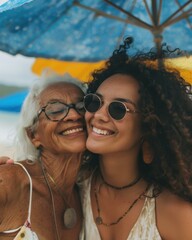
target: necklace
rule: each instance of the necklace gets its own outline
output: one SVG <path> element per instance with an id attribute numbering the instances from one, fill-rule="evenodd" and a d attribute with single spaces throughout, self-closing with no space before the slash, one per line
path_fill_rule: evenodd
<path id="1" fill-rule="evenodd" d="M 64 224 L 66 228 L 70 229 L 74 227 L 77 221 L 77 215 L 75 209 L 71 207 L 67 207 L 64 212 L 63 216 Z M 47 171 L 47 175 L 51 181 L 54 185 L 60 195 L 66 204 L 68 205 L 66 200 L 64 196 L 61 192 L 59 188 L 57 186 L 53 178 L 52 178 L 48 172 Z"/>
<path id="2" fill-rule="evenodd" d="M 107 185 L 107 186 L 117 190 L 122 190 L 126 188 L 129 188 L 133 186 L 138 183 L 141 178 L 140 176 L 139 176 L 131 182 L 128 184 L 124 186 L 119 187 L 112 185 L 105 181 L 105 180 L 101 172 L 100 171 L 101 178 L 104 184 Z"/>
<path id="3" fill-rule="evenodd" d="M 50 194 L 52 205 L 52 211 L 53 217 L 55 228 L 57 240 L 60 240 L 60 236 L 59 235 L 57 222 L 56 217 L 55 208 L 55 204 L 52 191 L 50 186 L 49 183 L 49 182 L 46 175 L 45 170 L 43 166 L 43 165 L 40 154 L 41 152 L 40 150 L 38 160 L 39 160 L 42 172 L 46 183 Z"/>
<path id="4" fill-rule="evenodd" d="M 58 237 L 58 234 L 57 226 L 56 222 L 55 205 L 53 195 L 51 188 L 49 184 L 48 177 L 54 185 L 56 189 L 64 201 L 66 205 L 67 204 L 67 200 L 66 202 L 65 198 L 57 186 L 54 180 L 46 170 L 43 165 L 43 164 L 40 157 L 39 159 L 40 163 L 44 177 L 50 193 L 52 202 L 53 210 L 54 221 L 56 226 L 57 234 Z M 64 212 L 63 216 L 64 226 L 69 229 L 73 228 L 75 225 L 77 221 L 77 215 L 75 209 L 70 207 L 67 207 Z"/>
<path id="5" fill-rule="evenodd" d="M 145 196 L 145 195 L 149 188 L 149 186 L 147 186 L 145 190 L 133 201 L 129 207 L 116 221 L 109 223 L 105 223 L 102 218 L 101 215 L 101 209 L 99 204 L 98 195 L 100 188 L 101 184 L 100 183 L 98 190 L 97 190 L 95 186 L 94 192 L 97 208 L 98 215 L 95 219 L 96 224 L 99 225 L 103 225 L 107 227 L 108 227 L 118 224 L 130 211 L 138 201 L 140 199 L 144 196 Z"/>

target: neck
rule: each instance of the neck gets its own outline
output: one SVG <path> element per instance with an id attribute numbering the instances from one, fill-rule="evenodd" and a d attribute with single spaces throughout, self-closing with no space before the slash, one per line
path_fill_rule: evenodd
<path id="1" fill-rule="evenodd" d="M 117 187 L 121 187 L 127 185 L 134 180 L 139 176 L 138 167 L 138 158 L 137 154 L 134 155 L 122 153 L 110 154 L 103 155 L 100 159 L 100 170 L 102 174 L 102 175 L 106 182 Z"/>
<path id="2" fill-rule="evenodd" d="M 65 196 L 70 197 L 72 192 L 73 192 L 75 183 L 76 181 L 81 162 L 81 158 L 82 154 L 80 153 L 66 153 L 59 155 L 54 154 L 54 155 L 51 154 L 46 152 L 42 152 L 41 157 L 42 164 L 45 170 L 50 177 L 54 180 L 55 184 L 57 187 Z"/>

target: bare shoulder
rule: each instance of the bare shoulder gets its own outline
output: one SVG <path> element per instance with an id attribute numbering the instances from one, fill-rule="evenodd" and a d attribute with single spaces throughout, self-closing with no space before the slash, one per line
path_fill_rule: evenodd
<path id="1" fill-rule="evenodd" d="M 18 174 L 20 171 L 17 165 L 15 164 L 2 164 L 4 165 L 0 165 L 0 183 L 2 187 L 3 185 L 9 183 L 7 182 L 12 182 L 20 175 Z"/>
<path id="2" fill-rule="evenodd" d="M 163 239 L 167 239 L 180 240 L 180 239 L 191 240 L 192 238 L 192 203 L 188 202 L 166 190 L 164 190 L 158 197 L 156 201 L 157 224 L 160 233 Z"/>
<path id="3" fill-rule="evenodd" d="M 15 164 L 2 164 L 4 165 L 0 165 L 0 190 L 1 188 L 0 195 L 0 202 L 2 202 L 4 200 L 9 200 L 6 198 L 11 197 L 11 194 L 7 194 L 13 191 L 16 193 L 19 188 L 18 187 L 18 186 L 22 187 L 22 183 L 26 182 L 25 181 L 25 177 L 24 176 L 25 174 L 21 167 Z"/>
<path id="4" fill-rule="evenodd" d="M 0 213 L 1 211 L 0 218 L 0 226 L 2 226 L 2 224 L 8 211 L 6 210 L 9 209 L 10 209 L 10 205 L 16 201 L 14 200 L 19 198 L 20 190 L 22 187 L 21 179 L 22 173 L 18 167 L 17 165 L 13 164 L 2 164 L 4 165 L 0 165 Z"/>

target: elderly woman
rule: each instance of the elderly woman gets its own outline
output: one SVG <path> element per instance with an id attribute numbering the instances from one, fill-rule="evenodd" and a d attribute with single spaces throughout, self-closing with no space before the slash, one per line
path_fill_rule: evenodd
<path id="1" fill-rule="evenodd" d="M 75 184 L 77 173 L 79 169 L 81 161 L 81 152 L 85 150 L 86 133 L 85 129 L 83 100 L 85 89 L 83 84 L 69 76 L 61 77 L 50 76 L 40 80 L 32 87 L 26 99 L 21 112 L 20 126 L 18 129 L 16 153 L 17 163 L 10 165 L 5 164 L 0 167 L 0 239 L 51 240 L 78 239 L 82 226 L 82 214 L 78 191 Z"/>

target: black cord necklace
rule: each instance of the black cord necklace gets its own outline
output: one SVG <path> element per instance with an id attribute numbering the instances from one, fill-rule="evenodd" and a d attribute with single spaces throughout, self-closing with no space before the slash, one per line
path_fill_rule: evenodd
<path id="1" fill-rule="evenodd" d="M 124 186 L 119 187 L 112 185 L 105 181 L 105 180 L 101 172 L 100 173 L 101 178 L 103 182 L 103 183 L 109 187 L 110 187 L 117 190 L 121 190 L 132 187 L 133 186 L 139 182 L 141 178 L 140 176 L 139 176 L 128 184 Z"/>

